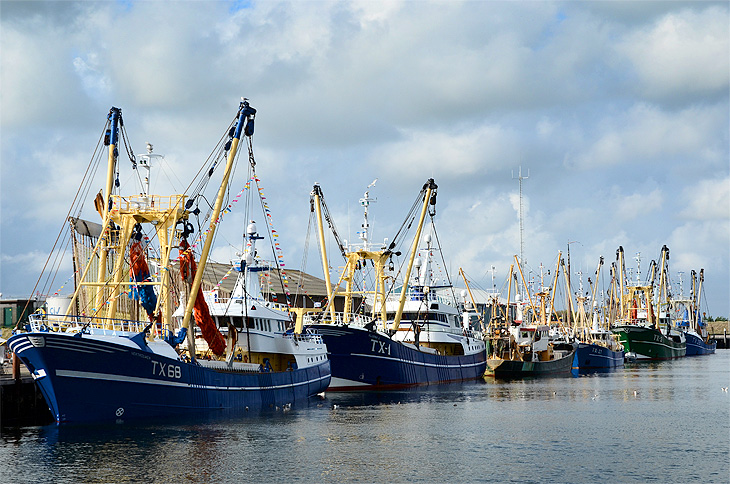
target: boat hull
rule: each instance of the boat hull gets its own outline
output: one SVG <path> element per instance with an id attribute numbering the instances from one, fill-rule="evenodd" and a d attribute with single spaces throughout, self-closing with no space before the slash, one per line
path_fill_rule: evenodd
<path id="1" fill-rule="evenodd" d="M 607 369 L 624 366 L 624 351 L 614 351 L 605 346 L 589 343 L 579 343 L 576 352 L 576 356 L 573 368 L 583 371 L 584 370 Z"/>
<path id="2" fill-rule="evenodd" d="M 695 356 L 715 353 L 717 342 L 713 340 L 711 343 L 708 343 L 698 336 L 689 332 L 684 332 L 686 340 L 686 356 Z"/>
<path id="3" fill-rule="evenodd" d="M 563 357 L 551 360 L 543 361 L 535 361 L 507 360 L 499 358 L 489 358 L 485 376 L 492 376 L 496 378 L 507 379 L 515 379 L 529 377 L 560 376 L 570 376 L 575 357 L 575 348 Z"/>
<path id="4" fill-rule="evenodd" d="M 363 328 L 323 324 L 314 324 L 307 327 L 320 334 L 327 347 L 332 370 L 332 383 L 328 391 L 374 390 L 384 388 L 397 388 L 476 379 L 482 376 L 486 367 L 486 350 L 464 355 L 439 355 L 420 350 L 412 344 L 397 341 L 380 332 L 367 330 Z"/>
<path id="5" fill-rule="evenodd" d="M 630 325 L 613 327 L 612 331 L 616 334 L 618 334 L 626 352 L 635 354 L 637 359 L 650 360 L 665 360 L 683 357 L 686 355 L 686 343 L 681 341 L 677 341 L 661 333 L 659 330 L 648 327 Z"/>
<path id="6" fill-rule="evenodd" d="M 38 332 L 14 335 L 7 343 L 29 369 L 58 423 L 115 420 L 132 420 L 218 410 L 253 410 L 296 403 L 325 390 L 330 381 L 330 366 L 327 360 L 315 366 L 283 372 L 227 372 L 204 367 L 196 363 L 185 362 L 124 344 L 61 333 Z M 119 341 L 130 339 L 119 337 Z"/>

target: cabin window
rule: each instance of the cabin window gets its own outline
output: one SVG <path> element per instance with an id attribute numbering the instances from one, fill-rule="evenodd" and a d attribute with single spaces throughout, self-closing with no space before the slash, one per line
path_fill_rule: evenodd
<path id="1" fill-rule="evenodd" d="M 231 318 L 233 322 L 234 326 L 240 329 L 243 328 L 243 318 L 240 316 L 233 316 Z"/>
<path id="2" fill-rule="evenodd" d="M 255 327 L 255 323 L 254 318 L 248 317 L 247 317 L 247 327 L 251 329 L 252 329 Z"/>

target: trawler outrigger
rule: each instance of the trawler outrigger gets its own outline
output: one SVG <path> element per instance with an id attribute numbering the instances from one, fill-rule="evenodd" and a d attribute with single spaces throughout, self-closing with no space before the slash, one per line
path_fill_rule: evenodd
<path id="1" fill-rule="evenodd" d="M 7 342 L 32 373 L 57 422 L 148 418 L 214 410 L 252 410 L 272 406 L 286 406 L 325 390 L 330 380 L 330 366 L 321 337 L 309 334 L 285 334 L 285 325 L 292 322 L 288 312 L 265 305 L 241 285 L 229 301 L 238 311 L 214 311 L 212 317 L 201 288 L 203 272 L 218 223 L 232 205 L 224 206 L 241 139 L 248 141 L 249 183 L 257 183 L 251 141 L 255 111 L 245 99 L 240 105 L 236 117 L 202 170 L 192 197 L 181 194 L 162 196 L 147 194 L 123 196 L 119 192 L 118 140 L 126 140 L 120 108 L 111 108 L 105 129 L 108 152 L 106 187 L 95 202 L 103 221 L 96 239 L 86 234 L 82 238 L 94 243 L 75 249 L 75 263 L 80 265 L 75 288 L 67 313 L 53 316 L 33 315 L 24 331 L 16 334 Z M 219 165 L 224 168 L 214 205 L 198 222 L 207 230 L 190 243 L 194 225 L 188 220 L 201 215 L 201 194 Z M 183 288 L 172 277 L 174 252 L 178 253 Z M 201 348 L 196 348 L 196 325 L 208 342 Z M 199 266 L 195 267 L 193 250 L 202 244 Z M 177 317 L 173 317 L 173 303 L 185 302 Z M 147 254 L 153 252 L 158 257 L 148 265 Z M 127 146 L 133 168 L 137 167 L 136 159 Z M 146 313 L 147 321 L 139 320 L 140 308 Z M 71 219 L 72 229 L 80 219 Z"/>

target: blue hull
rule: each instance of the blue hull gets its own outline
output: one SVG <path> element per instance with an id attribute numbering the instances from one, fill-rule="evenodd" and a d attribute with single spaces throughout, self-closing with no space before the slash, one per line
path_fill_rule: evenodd
<path id="1" fill-rule="evenodd" d="M 686 356 L 695 356 L 715 353 L 717 342 L 713 340 L 710 345 L 694 334 L 685 332 L 686 342 Z"/>
<path id="2" fill-rule="evenodd" d="M 616 368 L 624 365 L 624 351 L 614 351 L 601 345 L 585 343 L 579 343 L 576 353 L 576 358 L 573 364 L 574 368 L 581 370 L 604 369 Z"/>
<path id="3" fill-rule="evenodd" d="M 258 409 L 291 404 L 325 390 L 330 382 L 330 361 L 309 368 L 283 372 L 232 372 L 220 371 L 181 361 L 110 341 L 45 332 L 18 334 L 7 340 L 10 347 L 30 370 L 58 423 L 115 420 L 130 420 L 186 414 L 205 411 Z"/>
<path id="4" fill-rule="evenodd" d="M 356 327 L 336 326 L 325 324 L 307 326 L 320 334 L 327 347 L 329 359 L 331 363 L 333 383 L 328 391 L 367 390 L 386 388 L 396 388 L 466 380 L 474 380 L 483 376 L 486 366 L 486 350 L 468 355 L 439 355 L 420 351 L 413 346 L 393 340 L 383 333 Z"/>

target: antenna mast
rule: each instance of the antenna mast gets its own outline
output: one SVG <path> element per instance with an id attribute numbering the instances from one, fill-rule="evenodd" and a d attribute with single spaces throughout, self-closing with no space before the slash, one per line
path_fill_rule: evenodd
<path id="1" fill-rule="evenodd" d="M 377 177 L 367 188 L 365 192 L 363 197 L 359 201 L 360 205 L 364 208 L 364 220 L 362 224 L 362 231 L 357 233 L 363 242 L 363 250 L 370 251 L 369 233 L 368 208 L 371 202 L 375 202 L 376 200 L 369 197 L 369 189 L 375 185 L 378 180 Z"/>
<path id="2" fill-rule="evenodd" d="M 517 180 L 519 181 L 519 219 L 520 241 L 520 264 L 524 265 L 526 261 L 524 259 L 524 249 L 523 226 L 523 206 L 522 183 L 523 179 L 529 178 L 529 168 L 528 171 L 528 175 L 524 177 L 522 175 L 521 165 L 519 168 Z M 515 179 L 514 174 L 512 171 L 512 178 Z"/>

